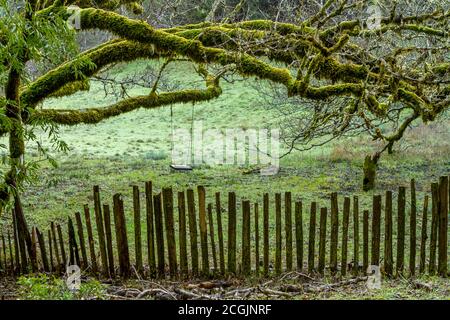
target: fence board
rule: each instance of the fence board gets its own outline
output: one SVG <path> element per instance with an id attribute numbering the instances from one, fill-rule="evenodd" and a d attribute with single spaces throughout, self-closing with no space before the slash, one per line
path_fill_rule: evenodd
<path id="1" fill-rule="evenodd" d="M 86 205 L 88 204 L 84 205 L 84 210 L 86 226 L 88 238 L 89 247 L 91 262 L 91 267 L 93 272 L 97 274 L 98 268 L 96 258 L 95 249 L 95 245 L 93 235 L 92 226 L 90 216 L 90 211 L 88 205 Z M 55 255 L 58 256 L 57 250 L 57 246 L 55 249 Z"/>
<path id="2" fill-rule="evenodd" d="M 50 228 L 52 232 L 53 247 L 54 253 L 55 251 L 56 265 L 56 272 L 60 273 L 62 264 L 61 263 L 61 258 L 59 254 L 58 242 L 58 238 L 56 236 L 56 228 L 54 222 L 51 222 L 50 224 Z"/>
<path id="3" fill-rule="evenodd" d="M 198 186 L 197 191 L 198 191 L 199 207 L 199 220 L 200 238 L 201 242 L 202 264 L 202 273 L 205 275 L 209 275 L 210 268 L 209 267 L 208 243 L 207 234 L 207 230 L 206 207 L 206 194 L 204 186 Z"/>
<path id="4" fill-rule="evenodd" d="M 62 232 L 61 226 L 58 224 L 56 224 L 56 226 L 57 230 L 60 249 L 61 256 L 63 265 L 63 269 L 64 271 L 67 265 L 67 257 L 64 242 L 64 238 Z"/>
<path id="5" fill-rule="evenodd" d="M 303 248 L 303 223 L 302 202 L 298 200 L 295 204 L 295 225 L 296 245 L 296 249 L 297 267 L 297 271 L 301 272 L 303 269 L 303 253 L 304 255 Z"/>
<path id="6" fill-rule="evenodd" d="M 197 223 L 195 207 L 194 191 L 192 189 L 188 189 L 187 192 L 188 209 L 189 223 L 190 243 L 191 253 L 191 262 L 193 276 L 198 274 L 198 244 L 197 227 Z"/>
<path id="7" fill-rule="evenodd" d="M 315 245 L 316 223 L 316 216 L 317 206 L 316 202 L 312 202 L 311 205 L 310 211 L 309 232 L 309 237 L 308 242 L 309 240 L 308 249 L 308 271 L 310 274 L 313 273 L 315 266 L 314 262 L 315 258 Z"/>
<path id="8" fill-rule="evenodd" d="M 259 207 L 258 203 L 254 203 L 254 220 L 255 226 L 254 230 L 255 232 L 255 271 L 256 275 L 259 275 L 260 261 L 260 253 L 259 242 L 260 238 L 259 233 Z"/>
<path id="9" fill-rule="evenodd" d="M 121 194 L 115 194 L 113 197 L 113 201 L 114 221 L 116 233 L 116 238 L 118 250 L 119 263 L 120 269 L 120 274 L 122 278 L 129 278 L 131 270 L 129 252 L 128 241 L 126 225 L 123 202 Z"/>
<path id="10" fill-rule="evenodd" d="M 188 274 L 188 267 L 187 248 L 187 244 L 186 221 L 186 215 L 185 192 L 178 192 L 178 212 L 179 216 L 178 220 L 179 226 L 179 241 L 180 263 L 180 271 L 182 275 L 187 276 Z"/>
<path id="11" fill-rule="evenodd" d="M 236 273 L 236 196 L 234 192 L 229 192 L 228 197 L 228 273 Z"/>
<path id="12" fill-rule="evenodd" d="M 275 211 L 276 233 L 276 238 L 275 259 L 275 272 L 280 275 L 282 268 L 282 245 L 281 224 L 281 194 L 276 192 L 275 197 Z"/>
<path id="13" fill-rule="evenodd" d="M 133 202 L 134 224 L 135 248 L 136 270 L 140 274 L 143 270 L 142 244 L 141 225 L 141 219 L 140 196 L 140 192 L 138 186 L 133 186 Z"/>
<path id="14" fill-rule="evenodd" d="M 372 219 L 372 235 L 371 258 L 371 265 L 376 266 L 380 266 L 380 249 L 381 227 L 381 211 L 382 199 L 380 194 L 373 196 Z"/>
<path id="15" fill-rule="evenodd" d="M 53 253 L 52 237 L 50 229 L 48 231 L 48 236 L 49 254 L 49 265 L 51 272 L 55 272 L 56 270 L 56 268 L 54 264 Z"/>
<path id="16" fill-rule="evenodd" d="M 360 245 L 359 238 L 360 233 L 359 230 L 360 230 L 359 223 L 359 199 L 356 195 L 353 198 L 353 239 L 354 243 L 353 248 L 353 272 L 354 276 L 357 276 L 359 272 L 359 249 Z"/>
<path id="17" fill-rule="evenodd" d="M 345 276 L 347 272 L 347 268 L 348 248 L 348 230 L 349 226 L 350 206 L 350 198 L 345 196 L 344 200 L 343 215 L 343 231 L 342 235 L 341 268 L 341 275 Z"/>
<path id="18" fill-rule="evenodd" d="M 263 197 L 263 240 L 264 246 L 263 251 L 263 261 L 264 275 L 267 276 L 269 275 L 269 194 L 265 193 Z"/>
<path id="19" fill-rule="evenodd" d="M 428 215 L 428 208 L 429 196 L 425 194 L 423 205 L 422 221 L 421 228 L 422 228 L 421 233 L 420 257 L 419 272 L 421 274 L 425 272 L 426 262 L 426 242 L 428 237 L 427 237 Z"/>
<path id="20" fill-rule="evenodd" d="M 439 216 L 439 187 L 438 183 L 431 183 L 432 203 L 432 222 L 431 226 L 430 245 L 430 252 L 429 273 L 433 275 L 436 271 L 436 254 L 438 234 Z"/>
<path id="21" fill-rule="evenodd" d="M 155 231 L 156 244 L 157 260 L 157 270 L 159 277 L 163 277 L 165 273 L 164 244 L 163 220 L 162 201 L 161 192 L 153 196 Z"/>
<path id="22" fill-rule="evenodd" d="M 216 211 L 218 236 L 219 248 L 220 271 L 221 275 L 225 274 L 225 265 L 224 244 L 223 233 L 222 220 L 222 216 L 221 199 L 220 194 L 218 191 L 215 195 L 215 203 Z"/>
<path id="23" fill-rule="evenodd" d="M 39 244 L 39 248 L 41 253 L 41 257 L 43 266 L 43 270 L 46 272 L 50 272 L 51 271 L 49 266 L 47 253 L 44 236 L 39 230 L 40 229 L 36 228 L 36 232 Z M 6 267 L 6 259 L 5 261 L 5 269 Z M 3 239 L 3 234 L 2 237 Z"/>
<path id="24" fill-rule="evenodd" d="M 75 264 L 79 267 L 81 265 L 78 247 L 77 241 L 76 240 L 75 231 L 72 219 L 69 216 L 68 221 L 68 231 L 69 239 L 70 257 L 70 261 L 71 265 Z"/>
<path id="25" fill-rule="evenodd" d="M 243 219 L 242 222 L 242 271 L 244 275 L 248 275 L 251 270 L 250 239 L 250 233 L 251 235 L 250 228 L 251 224 L 250 211 L 251 210 L 249 201 L 243 201 L 242 204 Z"/>
<path id="26" fill-rule="evenodd" d="M 326 244 L 326 238 L 327 232 L 326 234 L 327 220 L 327 208 L 321 208 L 320 215 L 320 228 L 319 249 L 319 255 L 318 270 L 320 274 L 324 273 L 325 266 Z"/>
<path id="27" fill-rule="evenodd" d="M 107 248 L 108 264 L 110 277 L 113 278 L 115 277 L 114 256 L 113 249 L 113 240 L 112 236 L 111 219 L 110 206 L 104 203 L 103 208 L 103 212 L 105 227 L 106 244 Z"/>
<path id="28" fill-rule="evenodd" d="M 405 187 L 399 187 L 398 202 L 398 207 L 397 205 L 398 210 L 397 223 L 397 249 L 396 270 L 398 275 L 403 273 L 404 265 L 404 261 L 405 239 L 405 201 L 406 203 L 405 195 L 405 191 L 406 193 Z"/>
<path id="29" fill-rule="evenodd" d="M 93 186 L 94 204 L 94 208 L 95 218 L 97 230 L 100 255 L 102 266 L 102 271 L 105 276 L 108 276 L 108 266 L 106 249 L 104 229 L 104 225 L 101 207 L 100 193 L 99 186 Z"/>
<path id="30" fill-rule="evenodd" d="M 212 210 L 212 204 L 208 204 L 207 211 L 208 211 L 209 231 L 212 254 L 213 262 L 214 273 L 217 273 L 218 266 L 217 263 L 217 259 L 215 242 L 214 225 Z"/>
<path id="31" fill-rule="evenodd" d="M 175 278 L 178 272 L 177 263 L 177 256 L 175 236 L 174 222 L 173 211 L 173 192 L 172 188 L 163 188 L 163 196 L 164 218 L 166 230 L 166 236 L 168 251 L 169 267 L 169 271 L 171 278 Z"/>
<path id="32" fill-rule="evenodd" d="M 286 243 L 285 247 L 286 255 L 286 268 L 287 272 L 292 270 L 292 253 L 293 249 L 292 242 L 292 204 L 291 193 L 286 191 L 285 196 L 285 223 Z"/>
<path id="33" fill-rule="evenodd" d="M 336 192 L 331 194 L 331 222 L 330 257 L 330 269 L 333 274 L 337 271 L 337 258 L 338 246 L 339 224 L 339 216 L 338 201 L 338 197 Z"/>
<path id="34" fill-rule="evenodd" d="M 87 254 L 85 240 L 83 229 L 83 225 L 80 212 L 76 212 L 75 215 L 75 219 L 77 227 L 77 231 L 80 247 L 82 262 L 81 264 L 82 268 L 86 268 L 89 264 L 88 257 L 87 259 Z"/>
<path id="35" fill-rule="evenodd" d="M 384 270 L 387 276 L 392 276 L 393 272 L 393 235 L 392 204 L 392 192 L 387 190 L 386 194 L 385 215 L 385 235 L 384 242 L 385 240 L 384 247 Z"/>
<path id="36" fill-rule="evenodd" d="M 416 223 L 417 215 L 416 192 L 415 181 L 416 180 L 412 179 L 410 185 L 411 198 L 410 213 L 410 224 L 409 228 L 410 236 L 409 267 L 410 275 L 413 276 L 415 275 L 416 259 Z"/>
<path id="37" fill-rule="evenodd" d="M 368 210 L 364 210 L 363 215 L 363 271 L 366 275 L 369 264 L 369 212 Z"/>
<path id="38" fill-rule="evenodd" d="M 153 206 L 153 186 L 151 181 L 147 181 L 145 184 L 146 209 L 147 243 L 147 257 L 149 269 L 149 274 L 151 278 L 156 277 L 156 268 L 155 245 L 154 221 Z"/>
<path id="39" fill-rule="evenodd" d="M 438 254 L 438 271 L 440 276 L 445 277 L 447 276 L 447 272 L 448 240 L 448 231 L 449 197 L 449 180 L 448 176 L 442 176 L 439 180 L 439 221 L 438 236 L 439 247 Z"/>

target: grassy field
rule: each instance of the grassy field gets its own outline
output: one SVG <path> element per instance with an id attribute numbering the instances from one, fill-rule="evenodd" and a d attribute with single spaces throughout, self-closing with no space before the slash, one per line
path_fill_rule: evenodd
<path id="1" fill-rule="evenodd" d="M 217 191 L 236 191 L 239 197 L 256 201 L 261 199 L 264 192 L 275 192 L 292 191 L 295 197 L 306 201 L 326 199 L 331 191 L 339 191 L 341 195 L 355 194 L 367 199 L 361 192 L 363 157 L 376 149 L 376 145 L 365 137 L 340 141 L 306 152 L 292 153 L 281 160 L 281 173 L 273 177 L 262 177 L 258 174 L 242 174 L 250 168 L 226 165 L 212 166 L 200 166 L 190 173 L 179 173 L 170 171 L 171 155 L 171 126 L 170 107 L 148 110 L 138 110 L 93 126 L 83 125 L 61 128 L 61 137 L 72 149 L 66 154 L 55 154 L 60 167 L 54 168 L 45 163 L 38 182 L 30 187 L 24 196 L 28 216 L 34 222 L 40 224 L 50 220 L 62 218 L 62 213 L 70 213 L 80 209 L 83 204 L 91 199 L 90 195 L 93 184 L 100 185 L 106 199 L 116 192 L 122 192 L 126 197 L 130 195 L 130 185 L 152 180 L 157 190 L 165 186 L 172 186 L 177 189 L 205 185 L 210 196 Z M 448 122 L 439 122 L 427 126 L 421 125 L 409 131 L 405 140 L 400 146 L 402 150 L 392 155 L 384 155 L 380 163 L 377 192 L 383 192 L 388 189 L 395 189 L 400 185 L 408 185 L 411 178 L 416 178 L 419 191 L 428 190 L 430 182 L 450 171 L 450 127 Z M 224 94 L 216 100 L 195 105 L 173 105 L 173 119 L 176 128 L 190 128 L 192 110 L 195 114 L 195 121 L 202 121 L 204 129 L 249 128 L 276 128 L 282 119 L 259 103 L 257 89 L 251 85 L 252 79 L 233 83 L 223 83 Z M 77 94 L 67 98 L 49 100 L 45 106 L 52 108 L 81 108 L 94 105 L 103 106 L 113 102 L 113 97 L 104 95 L 103 87 L 98 83 L 93 83 L 90 92 Z M 189 65 L 180 63 L 169 67 L 170 81 L 178 82 L 184 87 L 196 87 L 204 85 Z M 129 74 L 143 67 L 148 62 L 136 62 L 130 65 L 118 67 L 118 74 Z M 144 94 L 147 89 L 138 88 L 131 90 L 131 94 Z M 30 153 L 34 157 L 38 156 L 35 145 L 29 145 Z M 39 137 L 44 145 L 48 145 L 47 135 L 43 134 Z"/>
<path id="2" fill-rule="evenodd" d="M 59 166 L 54 168 L 44 163 L 37 182 L 29 187 L 23 197 L 26 215 L 30 223 L 46 227 L 51 220 L 65 224 L 68 215 L 81 210 L 84 203 L 92 204 L 92 185 L 101 186 L 103 203 L 112 202 L 112 195 L 119 192 L 125 196 L 128 221 L 132 222 L 131 185 L 139 184 L 143 190 L 144 181 L 152 180 L 157 191 L 166 186 L 173 186 L 177 191 L 203 184 L 207 188 L 207 201 L 212 201 L 215 192 L 221 191 L 225 198 L 227 191 L 236 191 L 239 203 L 242 198 L 261 203 L 263 194 L 268 191 L 272 196 L 276 192 L 292 191 L 294 199 L 302 199 L 307 209 L 311 200 L 328 205 L 330 191 L 339 191 L 341 202 L 344 195 L 358 195 L 363 208 L 370 209 L 370 200 L 373 193 L 384 193 L 387 189 L 396 190 L 400 184 L 408 187 L 411 177 L 416 179 L 420 204 L 425 191 L 429 191 L 429 185 L 441 175 L 450 173 L 450 124 L 445 121 L 428 125 L 419 125 L 408 132 L 398 151 L 392 155 L 384 155 L 380 163 L 377 190 L 363 194 L 361 190 L 363 160 L 366 154 L 376 149 L 376 144 L 364 137 L 340 141 L 306 152 L 292 153 L 281 160 L 281 171 L 277 176 L 263 177 L 258 174 L 242 174 L 250 168 L 224 165 L 216 166 L 200 166 L 188 174 L 170 171 L 171 155 L 171 111 L 169 107 L 151 110 L 138 110 L 93 126 L 81 125 L 74 127 L 61 128 L 61 138 L 72 148 L 68 154 L 55 154 Z M 258 102 L 258 92 L 249 80 L 223 84 L 224 94 L 216 100 L 195 105 L 173 105 L 173 119 L 177 127 L 189 128 L 193 110 L 197 121 L 202 121 L 204 129 L 249 128 L 277 128 L 280 120 L 277 115 Z M 103 87 L 97 83 L 93 83 L 90 92 L 77 94 L 69 98 L 55 99 L 46 102 L 46 107 L 57 108 L 78 108 L 107 105 L 115 101 L 111 96 L 105 97 Z M 204 85 L 187 64 L 180 63 L 169 67 L 171 80 L 178 82 L 185 87 L 199 87 Z M 147 62 L 138 62 L 125 66 L 119 66 L 119 73 L 129 73 L 144 67 Z M 38 154 L 35 146 L 29 145 L 30 156 L 36 158 Z M 137 88 L 132 90 L 132 94 L 144 94 L 148 89 Z M 46 136 L 43 132 L 40 136 L 42 144 L 49 145 Z M 358 292 L 346 294 L 350 298 L 358 298 Z M 222 204 L 226 207 L 226 197 Z M 377 298 L 372 294 L 366 297 Z M 393 293 L 389 290 L 386 297 Z M 448 287 L 443 290 L 448 293 Z"/>

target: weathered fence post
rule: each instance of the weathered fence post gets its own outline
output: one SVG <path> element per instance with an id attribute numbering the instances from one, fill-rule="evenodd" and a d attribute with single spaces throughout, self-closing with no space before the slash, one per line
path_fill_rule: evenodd
<path id="1" fill-rule="evenodd" d="M 353 251 L 353 273 L 356 277 L 358 275 L 359 271 L 359 238 L 360 233 L 359 232 L 359 199 L 356 195 L 353 198 L 353 238 L 354 242 Z"/>
<path id="2" fill-rule="evenodd" d="M 371 259 L 371 265 L 376 266 L 380 266 L 380 254 L 381 222 L 381 210 L 382 200 L 381 195 L 376 195 L 373 197 L 372 220 L 372 236 Z"/>
<path id="3" fill-rule="evenodd" d="M 345 196 L 344 200 L 343 215 L 343 223 L 342 244 L 341 269 L 341 276 L 345 276 L 347 272 L 347 268 L 348 246 L 348 230 L 349 226 L 350 206 L 350 198 Z"/>
<path id="4" fill-rule="evenodd" d="M 88 261 L 86 248 L 82 221 L 80 212 L 76 212 L 75 214 L 75 218 L 77 226 L 77 232 L 79 240 L 81 252 L 82 260 L 82 267 L 85 268 L 89 265 L 89 261 Z"/>
<path id="5" fill-rule="evenodd" d="M 118 250 L 119 263 L 120 269 L 120 275 L 125 279 L 130 276 L 130 262 L 128 242 L 127 232 L 126 225 L 123 202 L 121 194 L 115 194 L 113 198 L 113 202 L 114 204 L 113 208 L 114 214 L 114 221 L 116 233 L 116 238 Z"/>
<path id="6" fill-rule="evenodd" d="M 236 273 L 236 196 L 234 192 L 229 192 L 228 197 L 228 273 Z"/>
<path id="7" fill-rule="evenodd" d="M 183 192 L 178 192 L 178 206 L 179 220 L 178 218 L 179 226 L 179 239 L 180 261 L 180 271 L 183 276 L 188 276 L 187 244 L 186 221 L 186 214 L 185 193 Z"/>
<path id="8" fill-rule="evenodd" d="M 416 180 L 412 179 L 410 185 L 411 198 L 410 215 L 410 242 L 409 263 L 409 267 L 410 275 L 413 276 L 415 275 L 416 253 L 416 227 L 417 211 L 415 181 Z"/>
<path id="9" fill-rule="evenodd" d="M 198 246 L 197 227 L 197 223 L 195 207 L 194 191 L 192 189 L 188 189 L 187 192 L 188 211 L 189 221 L 189 225 L 191 256 L 192 272 L 194 276 L 198 275 Z"/>
<path id="10" fill-rule="evenodd" d="M 143 269 L 142 247 L 141 224 L 140 198 L 139 186 L 133 186 L 133 202 L 134 224 L 135 246 L 136 271 L 139 273 L 138 274 L 142 273 Z"/>
<path id="11" fill-rule="evenodd" d="M 286 191 L 285 196 L 285 222 L 286 244 L 286 248 L 285 246 L 286 254 L 286 270 L 291 272 L 292 268 L 292 247 L 293 249 L 292 242 L 292 206 L 291 193 Z"/>
<path id="12" fill-rule="evenodd" d="M 207 230 L 206 207 L 206 194 L 204 186 L 198 186 L 197 191 L 198 189 L 199 209 L 199 224 L 201 245 L 202 261 L 202 273 L 205 275 L 209 275 L 210 270 L 209 265 L 208 247 Z"/>
<path id="13" fill-rule="evenodd" d="M 62 270 L 61 269 L 62 265 L 61 260 L 59 253 L 59 250 L 57 240 L 57 233 L 56 228 L 54 222 L 51 222 L 51 227 L 50 225 L 52 235 L 53 245 L 54 250 L 56 259 L 56 263 L 57 263 L 56 267 L 56 271 L 60 274 Z"/>
<path id="14" fill-rule="evenodd" d="M 218 267 L 217 263 L 217 259 L 215 241 L 214 236 L 215 238 L 214 231 L 214 226 L 212 210 L 212 204 L 208 204 L 207 208 L 208 214 L 209 227 L 209 231 L 211 246 L 213 262 L 214 273 L 217 273 L 217 267 Z"/>
<path id="15" fill-rule="evenodd" d="M 169 271 L 171 278 L 175 278 L 178 272 L 177 267 L 177 255 L 175 237 L 174 223 L 173 210 L 173 192 L 172 188 L 163 188 L 163 198 L 164 216 L 166 231 L 166 237 L 168 250 L 169 266 Z"/>
<path id="16" fill-rule="evenodd" d="M 45 272 L 49 272 L 51 271 L 49 266 L 47 253 L 44 236 L 39 230 L 40 229 L 36 228 L 36 232 L 39 244 L 40 251 L 41 253 L 41 257 L 43 265 L 43 269 Z M 6 268 L 6 254 L 5 256 L 5 270 Z M 4 240 L 3 238 L 3 234 L 1 239 Z M 4 241 L 3 240 L 3 245 L 4 245 Z"/>
<path id="17" fill-rule="evenodd" d="M 326 238 L 327 216 L 327 208 L 321 208 L 320 215 L 320 230 L 319 251 L 319 255 L 318 270 L 320 274 L 324 273 L 325 266 L 326 244 Z"/>
<path id="18" fill-rule="evenodd" d="M 251 260 L 250 251 L 250 225 L 251 227 L 250 212 L 251 208 L 250 205 L 250 201 L 243 201 L 242 204 L 243 219 L 242 224 L 242 273 L 247 276 L 251 270 L 251 265 L 250 258 Z"/>
<path id="19" fill-rule="evenodd" d="M 315 265 L 314 267 L 315 253 L 315 245 L 316 223 L 316 216 L 317 206 L 316 202 L 312 202 L 311 204 L 310 213 L 309 229 L 308 248 L 308 271 L 310 274 L 314 271 Z"/>
<path id="20" fill-rule="evenodd" d="M 95 218 L 97 229 L 99 245 L 101 261 L 102 263 L 102 271 L 105 276 L 108 276 L 108 266 L 106 248 L 105 241 L 103 217 L 102 216 L 101 204 L 99 186 L 93 186 L 94 204 L 94 208 Z"/>
<path id="21" fill-rule="evenodd" d="M 298 200 L 295 204 L 295 224 L 296 246 L 297 269 L 300 273 L 303 269 L 303 225 L 302 206 L 302 202 Z"/>
<path id="22" fill-rule="evenodd" d="M 332 273 L 337 273 L 337 255 L 338 247 L 339 225 L 339 217 L 338 200 L 338 196 L 336 192 L 331 194 L 331 220 L 330 255 L 330 269 Z"/>
<path id="23" fill-rule="evenodd" d="M 263 236 L 264 250 L 263 256 L 264 274 L 266 276 L 268 276 L 269 272 L 269 194 L 265 193 L 263 197 Z"/>
<path id="24" fill-rule="evenodd" d="M 363 273 L 366 274 L 367 272 L 368 267 L 369 263 L 369 211 L 364 209 L 363 214 Z"/>
<path id="25" fill-rule="evenodd" d="M 420 252 L 420 258 L 419 273 L 422 273 L 421 274 L 425 272 L 426 258 L 426 244 L 427 236 L 428 214 L 428 208 L 429 196 L 425 194 L 423 206 L 422 223 L 421 241 Z"/>
<path id="26" fill-rule="evenodd" d="M 225 273 L 225 265 L 224 244 L 223 234 L 222 219 L 222 212 L 220 194 L 218 191 L 215 195 L 215 203 L 217 220 L 218 236 L 219 246 L 220 268 L 220 272 L 223 276 Z"/>
<path id="27" fill-rule="evenodd" d="M 259 208 L 258 203 L 254 203 L 254 212 L 255 220 L 254 218 L 255 224 L 255 271 L 256 275 L 259 275 L 260 254 L 259 243 L 259 237 L 260 239 L 259 232 Z"/>
<path id="28" fill-rule="evenodd" d="M 54 265 L 53 253 L 53 249 L 52 240 L 51 232 L 52 231 L 48 230 L 48 236 L 49 254 L 49 258 L 50 265 L 49 265 L 51 273 L 52 272 L 56 271 L 56 269 Z"/>
<path id="29" fill-rule="evenodd" d="M 70 258 L 70 262 L 72 266 L 75 262 L 79 267 L 81 264 L 79 254 L 77 241 L 76 240 L 75 231 L 72 219 L 69 216 L 68 221 L 68 232 L 69 238 Z"/>
<path id="30" fill-rule="evenodd" d="M 439 182 L 439 242 L 439 246 L 438 267 L 438 271 L 439 275 L 443 277 L 447 277 L 447 271 L 448 243 L 448 225 L 449 203 L 449 180 L 448 176 L 441 176 Z"/>
<path id="31" fill-rule="evenodd" d="M 152 182 L 148 180 L 145 184 L 146 209 L 146 215 L 147 237 L 147 255 L 149 270 L 149 274 L 151 278 L 156 277 L 156 269 L 155 246 L 154 222 L 153 205 L 153 197 Z"/>
<path id="32" fill-rule="evenodd" d="M 88 205 L 86 205 L 88 204 L 84 205 L 84 210 L 86 226 L 88 238 L 89 248 L 91 261 L 92 269 L 93 273 L 97 273 L 98 269 L 97 264 L 95 250 L 95 245 L 93 235 L 92 226 L 90 216 L 90 211 Z M 55 247 L 55 253 L 58 258 L 58 256 L 57 247 L 56 249 Z"/>
<path id="33" fill-rule="evenodd" d="M 164 277 L 165 273 L 164 247 L 163 219 L 162 200 L 161 193 L 160 193 L 153 196 L 154 213 L 155 221 L 155 236 L 156 240 L 157 262 L 157 269 L 159 277 Z"/>
<path id="34" fill-rule="evenodd" d="M 398 275 L 403 273 L 404 266 L 405 232 L 405 201 L 406 203 L 405 195 L 405 191 L 406 193 L 405 187 L 399 187 L 398 202 L 397 233 L 397 253 L 396 270 Z"/>
<path id="35" fill-rule="evenodd" d="M 59 243 L 60 247 L 63 266 L 63 268 L 64 272 L 67 266 L 67 257 L 65 248 L 64 244 L 64 240 L 61 227 L 58 223 L 56 226 L 57 230 Z"/>
<path id="36" fill-rule="evenodd" d="M 436 271 L 436 253 L 438 233 L 439 219 L 439 186 L 436 182 L 431 184 L 432 200 L 432 218 L 430 242 L 430 256 L 429 269 L 429 273 L 433 275 Z"/>
<path id="37" fill-rule="evenodd" d="M 281 225 L 281 194 L 276 192 L 275 197 L 275 203 L 276 209 L 275 207 L 276 235 L 276 240 L 275 261 L 275 270 L 276 274 L 280 274 L 281 272 L 282 266 L 281 268 L 282 262 L 282 246 Z"/>
<path id="38" fill-rule="evenodd" d="M 387 276 L 392 276 L 393 272 L 393 238 L 392 231 L 393 233 L 392 216 L 392 192 L 387 190 L 386 194 L 385 215 L 385 235 L 384 242 L 385 240 L 384 247 L 384 271 Z"/>
<path id="39" fill-rule="evenodd" d="M 113 250 L 112 229 L 111 228 L 111 217 L 109 205 L 105 204 L 103 206 L 103 211 L 105 227 L 105 231 L 107 250 L 108 259 L 109 273 L 110 277 L 112 278 L 116 277 L 115 276 L 114 257 Z"/>

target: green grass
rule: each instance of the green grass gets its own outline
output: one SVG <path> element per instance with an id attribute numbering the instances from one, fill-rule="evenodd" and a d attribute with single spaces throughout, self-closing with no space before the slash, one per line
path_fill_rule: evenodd
<path id="1" fill-rule="evenodd" d="M 238 198 L 238 213 L 241 199 L 246 199 L 262 204 L 263 193 L 270 192 L 273 206 L 273 194 L 277 192 L 292 191 L 294 200 L 302 199 L 303 204 L 305 229 L 308 223 L 309 202 L 318 201 L 320 206 L 329 204 L 329 194 L 333 191 L 339 191 L 341 209 L 343 196 L 359 195 L 361 204 L 360 213 L 364 209 L 371 209 L 371 198 L 373 194 L 397 189 L 401 185 L 408 186 L 411 178 L 416 178 L 419 200 L 418 211 L 421 216 L 421 201 L 431 182 L 435 181 L 439 176 L 450 172 L 450 127 L 448 122 L 416 127 L 408 132 L 405 141 L 400 144 L 401 152 L 383 156 L 379 168 L 377 189 L 369 193 L 362 193 L 361 188 L 363 159 L 365 155 L 376 150 L 377 145 L 365 137 L 343 140 L 306 152 L 295 152 L 282 159 L 280 175 L 265 178 L 257 174 L 243 174 L 247 167 L 221 165 L 217 166 L 200 166 L 190 173 L 173 172 L 169 169 L 171 149 L 171 120 L 169 107 L 150 110 L 138 110 L 103 122 L 94 126 L 83 125 L 61 128 L 61 138 L 72 148 L 68 154 L 55 154 L 59 164 L 58 169 L 44 163 L 36 183 L 28 187 L 23 196 L 25 212 L 30 223 L 46 229 L 50 221 L 66 223 L 67 217 L 77 211 L 82 211 L 83 204 L 88 203 L 92 206 L 92 185 L 101 185 L 102 202 L 112 204 L 112 195 L 121 192 L 124 196 L 129 231 L 132 235 L 132 194 L 130 185 L 139 184 L 143 192 L 144 181 L 153 180 L 156 193 L 166 186 L 172 186 L 176 192 L 201 185 L 206 187 L 208 202 L 213 202 L 214 192 L 222 192 L 222 206 L 226 209 L 226 196 L 228 191 L 235 191 Z M 194 105 L 173 105 L 174 121 L 178 127 L 190 128 L 192 111 L 197 121 L 202 121 L 204 129 L 247 128 L 277 127 L 279 119 L 277 114 L 261 105 L 257 97 L 259 92 L 246 80 L 233 83 L 223 83 L 224 94 L 214 101 Z M 89 93 L 80 93 L 68 98 L 49 100 L 44 106 L 52 108 L 81 108 L 95 105 L 104 106 L 115 101 L 112 97 L 104 97 L 103 87 L 94 82 Z M 170 67 L 172 81 L 183 83 L 183 87 L 198 87 L 204 85 L 187 64 L 181 63 Z M 126 74 L 143 67 L 146 62 L 138 62 L 125 66 L 119 66 L 119 74 Z M 36 146 L 28 145 L 29 154 L 33 159 L 38 156 Z M 132 94 L 145 94 L 149 89 L 132 89 Z M 43 132 L 39 136 L 44 146 L 49 144 Z M 227 217 L 225 212 L 223 224 L 227 226 Z M 275 230 L 271 223 L 271 235 Z M 274 221 L 273 210 L 270 221 Z M 271 247 L 275 243 L 271 238 Z"/>

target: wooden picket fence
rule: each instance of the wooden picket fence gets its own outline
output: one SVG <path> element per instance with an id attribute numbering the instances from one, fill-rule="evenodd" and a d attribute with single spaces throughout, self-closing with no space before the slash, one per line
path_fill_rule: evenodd
<path id="1" fill-rule="evenodd" d="M 394 214 L 393 191 L 385 191 L 384 202 L 381 195 L 373 196 L 371 210 L 361 210 L 358 196 L 344 197 L 341 211 L 337 193 L 331 194 L 329 207 L 319 207 L 317 202 L 312 202 L 307 211 L 301 201 L 295 201 L 289 192 L 275 194 L 274 216 L 270 214 L 272 209 L 269 194 L 264 194 L 262 204 L 242 200 L 239 217 L 236 193 L 228 192 L 227 211 L 223 207 L 221 193 L 215 193 L 213 203 L 207 203 L 206 190 L 201 186 L 197 187 L 197 195 L 193 189 L 176 193 L 176 209 L 173 188 L 165 188 L 159 193 L 154 192 L 152 182 L 145 183 L 144 198 L 138 186 L 133 186 L 133 235 L 129 233 L 123 198 L 120 194 L 114 195 L 112 205 L 102 203 L 98 185 L 93 188 L 93 219 L 89 205 L 84 205 L 84 214 L 77 212 L 74 217 L 69 217 L 65 232 L 60 224 L 52 222 L 45 233 L 35 226 L 29 234 L 24 234 L 23 228 L 19 228 L 13 211 L 12 226 L 3 229 L 0 235 L 0 275 L 16 275 L 37 272 L 64 274 L 65 266 L 77 264 L 85 273 L 104 278 L 128 278 L 132 277 L 155 278 L 219 277 L 227 275 L 247 276 L 251 275 L 265 277 L 293 270 L 314 274 L 330 273 L 334 275 L 353 276 L 366 272 L 369 266 L 379 266 L 386 276 L 410 276 L 426 273 L 447 277 L 448 251 L 449 177 L 444 176 L 431 185 L 431 195 L 424 195 L 422 210 L 417 205 L 415 181 L 411 181 L 409 203 L 409 242 L 406 238 L 407 214 L 407 187 L 398 187 L 396 214 Z M 274 249 L 272 229 L 275 222 Z M 134 240 L 134 245 L 130 245 L 130 239 Z M 143 229 L 142 220 L 147 224 Z M 410 261 L 405 261 L 406 253 Z M 178 211 L 178 220 L 174 216 Z M 418 215 L 421 223 L 417 224 Z"/>

